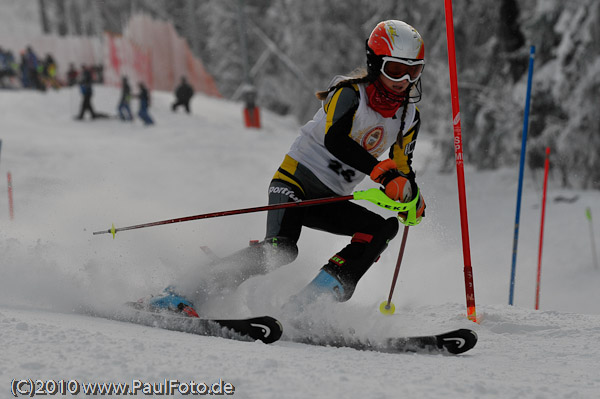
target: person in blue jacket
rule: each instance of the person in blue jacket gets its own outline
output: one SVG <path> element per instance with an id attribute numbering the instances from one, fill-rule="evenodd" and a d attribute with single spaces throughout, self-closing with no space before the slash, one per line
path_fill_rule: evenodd
<path id="1" fill-rule="evenodd" d="M 141 118 L 145 125 L 150 125 L 154 124 L 154 122 L 150 115 L 148 111 L 151 103 L 151 99 L 150 94 L 144 83 L 140 81 L 138 84 L 139 88 L 139 92 L 138 96 L 139 100 L 139 109 L 138 116 Z"/>

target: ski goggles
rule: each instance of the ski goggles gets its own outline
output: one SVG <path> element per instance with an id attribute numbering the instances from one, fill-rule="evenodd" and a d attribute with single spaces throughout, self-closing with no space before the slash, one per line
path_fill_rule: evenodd
<path id="1" fill-rule="evenodd" d="M 416 82 L 420 77 L 424 68 L 424 60 L 409 60 L 390 57 L 383 57 L 383 61 L 381 69 L 381 73 L 387 78 L 394 82 L 398 82 L 403 80 L 407 80 L 411 83 Z"/>

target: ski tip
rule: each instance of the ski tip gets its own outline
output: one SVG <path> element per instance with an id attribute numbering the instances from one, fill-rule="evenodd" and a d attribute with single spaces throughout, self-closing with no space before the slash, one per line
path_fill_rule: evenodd
<path id="1" fill-rule="evenodd" d="M 250 324 L 253 328 L 257 329 L 261 332 L 255 337 L 265 343 L 268 344 L 278 341 L 281 337 L 283 333 L 283 327 L 280 321 L 272 317 L 268 316 L 264 316 L 249 320 Z"/>
<path id="2" fill-rule="evenodd" d="M 460 329 L 438 335 L 437 338 L 439 347 L 444 349 L 451 354 L 461 354 L 473 348 L 476 344 L 478 340 L 478 336 L 475 331 L 468 329 Z"/>
<path id="3" fill-rule="evenodd" d="M 110 228 L 110 232 L 112 235 L 113 239 L 115 239 L 116 231 L 114 224 L 113 222 L 111 229 Z"/>
<path id="4" fill-rule="evenodd" d="M 264 343 L 269 344 L 278 341 L 281 337 L 283 333 L 283 328 L 279 320 L 269 316 L 261 316 L 245 319 L 231 319 L 211 320 L 223 327 L 233 330 L 242 336 L 246 336 L 252 339 L 261 341 Z"/>

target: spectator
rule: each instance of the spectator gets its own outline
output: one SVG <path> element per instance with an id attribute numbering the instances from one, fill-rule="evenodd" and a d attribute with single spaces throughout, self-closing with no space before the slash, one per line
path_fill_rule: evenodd
<path id="1" fill-rule="evenodd" d="M 76 120 L 83 120 L 85 114 L 88 110 L 94 120 L 97 116 L 93 108 L 91 103 L 91 99 L 93 94 L 92 83 L 92 78 L 91 73 L 88 69 L 83 66 L 82 75 L 82 79 L 80 83 L 80 88 L 82 96 L 82 100 L 81 105 L 80 112 Z"/>
<path id="2" fill-rule="evenodd" d="M 46 89 L 41 80 L 39 74 L 42 68 L 39 61 L 38 57 L 30 46 L 27 46 L 25 54 L 25 60 L 26 72 L 28 76 L 29 87 L 44 91 Z"/>
<path id="3" fill-rule="evenodd" d="M 76 69 L 73 63 L 71 63 L 67 72 L 67 82 L 68 86 L 73 86 L 77 84 L 77 79 L 79 75 L 79 73 Z"/>
<path id="4" fill-rule="evenodd" d="M 59 89 L 60 85 L 57 79 L 57 67 L 55 62 L 51 54 L 47 54 L 43 64 L 43 73 L 44 81 L 45 85 L 50 86 L 55 89 Z"/>
<path id="5" fill-rule="evenodd" d="M 150 125 L 154 124 L 154 123 L 148 112 L 150 105 L 151 101 L 149 92 L 143 82 L 138 82 L 140 92 L 138 96 L 140 102 L 138 115 L 143 121 L 145 125 Z"/>
<path id="6" fill-rule="evenodd" d="M 95 83 L 103 84 L 104 83 L 103 66 L 102 64 L 98 64 L 93 67 L 94 73 L 94 79 Z"/>
<path id="7" fill-rule="evenodd" d="M 21 51 L 20 56 L 19 71 L 21 79 L 21 84 L 23 88 L 28 88 L 30 87 L 30 83 L 27 68 L 27 61 L 25 53 L 25 51 Z"/>
<path id="8" fill-rule="evenodd" d="M 182 104 L 189 115 L 190 109 L 189 103 L 192 97 L 193 97 L 194 91 L 191 85 L 187 82 L 185 77 L 181 77 L 181 82 L 179 86 L 175 89 L 176 102 L 172 106 L 172 110 L 175 112 L 177 108 Z"/>
<path id="9" fill-rule="evenodd" d="M 13 78 L 17 76 L 18 67 L 15 62 L 14 57 L 11 51 L 9 50 L 4 51 L 1 47 L 0 50 L 0 88 L 12 88 L 16 86 L 13 82 Z"/>
<path id="10" fill-rule="evenodd" d="M 6 55 L 1 46 L 0 49 L 0 85 L 2 81 L 4 76 L 5 76 L 5 72 L 8 68 L 6 60 Z"/>
<path id="11" fill-rule="evenodd" d="M 130 107 L 131 93 L 131 89 L 127 77 L 123 76 L 122 79 L 122 85 L 121 96 L 120 101 L 118 107 L 118 111 L 120 119 L 124 121 L 132 121 L 133 118 Z"/>

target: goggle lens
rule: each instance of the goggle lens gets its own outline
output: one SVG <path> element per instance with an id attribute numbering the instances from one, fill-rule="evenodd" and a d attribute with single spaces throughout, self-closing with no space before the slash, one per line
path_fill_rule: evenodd
<path id="1" fill-rule="evenodd" d="M 424 66 L 424 61 L 417 61 L 419 64 L 414 64 L 409 61 L 405 61 L 398 59 L 384 59 L 381 70 L 384 76 L 393 81 L 398 81 L 407 80 L 412 83 L 419 79 L 422 73 Z"/>

